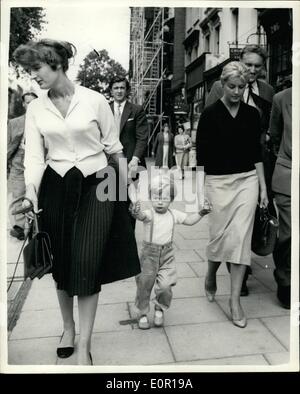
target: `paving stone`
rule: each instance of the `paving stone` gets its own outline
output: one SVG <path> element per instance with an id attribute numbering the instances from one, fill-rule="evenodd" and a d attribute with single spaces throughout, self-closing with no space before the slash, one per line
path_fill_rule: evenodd
<path id="1" fill-rule="evenodd" d="M 53 308 L 57 308 L 59 307 L 57 295 L 54 286 L 53 288 L 36 286 L 36 287 L 31 288 L 29 293 L 27 297 L 22 310 L 24 311 L 33 310 L 44 310 Z"/>
<path id="2" fill-rule="evenodd" d="M 23 242 L 15 238 L 8 235 L 7 242 L 7 262 L 10 263 L 14 263 L 16 262 L 20 252 Z M 21 253 L 20 262 L 23 262 L 23 256 Z"/>
<path id="3" fill-rule="evenodd" d="M 134 300 L 136 291 L 136 286 L 134 281 L 129 282 L 123 280 L 120 281 L 104 285 L 102 287 L 99 298 L 99 304 L 108 304 L 125 302 L 129 302 Z"/>
<path id="4" fill-rule="evenodd" d="M 195 226 L 180 226 L 177 231 L 183 239 L 188 240 L 201 240 L 201 242 L 204 241 L 206 242 L 208 238 L 208 230 L 206 229 L 201 228 L 200 230 L 197 230 L 193 227 Z"/>
<path id="5" fill-rule="evenodd" d="M 93 332 L 95 333 L 97 332 L 114 331 L 131 330 L 131 325 L 126 322 L 130 319 L 127 303 L 121 303 L 119 304 L 110 304 L 98 305 L 97 312 L 95 320 Z"/>
<path id="6" fill-rule="evenodd" d="M 195 297 L 204 296 L 203 284 L 201 278 L 179 278 L 176 285 L 173 289 L 173 298 L 178 298 Z"/>
<path id="7" fill-rule="evenodd" d="M 194 324 L 204 322 L 225 321 L 227 320 L 226 316 L 222 310 L 216 303 L 211 303 L 206 300 L 206 298 L 198 297 L 199 298 L 178 299 L 174 299 L 169 310 L 165 312 L 165 326 L 179 325 L 184 324 Z"/>
<path id="8" fill-rule="evenodd" d="M 285 346 L 288 351 L 290 347 L 290 316 L 288 315 L 286 316 L 274 317 L 270 317 L 261 319 L 263 322 L 269 329 L 278 340 Z"/>
<path id="9" fill-rule="evenodd" d="M 176 285 L 173 290 L 174 298 L 181 298 L 190 297 L 205 296 L 204 283 L 205 279 L 204 275 L 199 278 L 179 278 Z M 217 299 L 223 295 L 230 295 L 230 276 L 221 275 L 217 279 L 217 290 L 216 299 Z M 260 293 L 268 291 L 262 284 L 252 277 L 249 281 L 249 287 L 253 294 Z M 229 298 L 227 296 L 226 300 Z"/>
<path id="10" fill-rule="evenodd" d="M 196 272 L 199 277 L 205 276 L 208 268 L 207 261 L 201 261 L 197 262 L 190 262 L 189 264 Z M 221 264 L 217 272 L 217 277 L 221 276 L 225 276 L 225 275 L 229 276 L 229 274 L 226 267 L 226 264 Z"/>
<path id="11" fill-rule="evenodd" d="M 253 267 L 253 276 L 262 283 L 268 288 L 273 291 L 275 291 L 277 290 L 277 286 L 273 275 L 273 269 L 269 268 L 262 268 L 259 266 L 259 268 L 255 268 L 258 267 L 256 264 L 254 269 Z"/>
<path id="12" fill-rule="evenodd" d="M 62 334 L 63 328 L 62 320 L 59 308 L 55 309 L 39 310 L 34 310 L 22 311 L 16 325 L 11 334 L 10 338 L 11 340 L 16 339 L 38 338 L 55 336 L 59 336 Z"/>
<path id="13" fill-rule="evenodd" d="M 258 318 L 276 316 L 284 316 L 289 314 L 289 311 L 284 309 L 277 304 L 276 297 L 274 293 L 256 293 L 252 292 L 248 297 L 241 297 L 241 304 L 246 314 L 247 318 Z M 229 314 L 228 297 L 218 297 L 217 301 L 228 316 Z"/>
<path id="14" fill-rule="evenodd" d="M 279 352 L 277 353 L 268 353 L 264 355 L 268 362 L 272 365 L 278 365 L 285 364 L 289 364 L 290 360 L 290 353 L 288 352 Z"/>
<path id="15" fill-rule="evenodd" d="M 60 310 L 56 309 L 25 311 L 21 313 L 16 326 L 13 330 L 10 339 L 14 339 L 47 337 L 61 335 L 63 328 L 62 320 Z M 120 303 L 122 304 L 98 305 L 93 332 L 118 331 L 131 329 L 130 324 L 125 324 L 130 318 L 126 303 Z M 77 335 L 78 334 L 79 328 L 78 308 L 74 305 L 74 318 Z M 51 320 L 51 324 L 44 323 Z M 120 325 L 120 321 L 125 323 Z"/>
<path id="16" fill-rule="evenodd" d="M 207 261 L 206 249 L 204 248 L 200 249 L 198 248 L 197 250 L 197 248 L 194 250 L 199 257 L 198 260 L 202 261 L 203 262 Z"/>
<path id="17" fill-rule="evenodd" d="M 178 250 L 176 253 L 176 261 L 179 262 L 195 262 L 199 261 L 199 255 L 193 250 Z"/>
<path id="18" fill-rule="evenodd" d="M 246 328 L 242 329 L 236 327 L 230 322 L 224 322 L 204 323 L 192 325 L 176 326 L 165 327 L 166 332 L 175 357 L 177 361 L 189 361 L 203 359 L 207 359 L 266 353 L 271 351 L 276 352 L 285 351 L 283 347 L 266 328 L 262 323 L 257 320 L 250 320 Z"/>
<path id="19" fill-rule="evenodd" d="M 192 240 L 180 239 L 179 237 L 174 240 L 174 241 L 177 247 L 182 250 L 195 250 L 201 249 L 201 251 L 205 252 L 206 244 L 206 242 L 202 240 Z M 201 255 L 202 258 L 203 254 L 203 252 Z"/>
<path id="20" fill-rule="evenodd" d="M 196 277 L 196 275 L 194 271 L 189 265 L 190 264 L 184 263 L 179 263 L 175 265 L 177 266 L 176 267 L 177 273 L 178 278 Z"/>
<path id="21" fill-rule="evenodd" d="M 14 365 L 56 365 L 56 350 L 58 342 L 58 338 L 51 338 L 36 338 L 32 339 L 12 340 L 8 341 L 8 363 Z"/>
<path id="22" fill-rule="evenodd" d="M 152 365 L 172 362 L 174 361 L 168 341 L 163 329 L 137 330 L 136 330 L 95 334 L 92 341 L 92 354 L 94 365 Z"/>
<path id="23" fill-rule="evenodd" d="M 194 298 L 190 298 L 180 299 L 173 299 L 170 307 L 165 313 L 165 321 L 164 326 L 168 326 L 188 324 L 195 324 L 199 323 L 204 322 L 227 321 L 227 317 L 219 306 L 215 303 L 209 303 L 206 298 L 200 297 Z M 151 327 L 155 326 L 153 322 L 154 316 L 154 306 L 152 302 L 150 304 L 150 309 L 148 316 Z M 134 312 L 132 311 L 133 303 L 130 303 L 130 316 L 134 319 L 136 316 Z M 136 322 L 133 328 L 138 328 Z"/>
<path id="24" fill-rule="evenodd" d="M 252 251 L 252 254 L 251 261 L 261 266 L 261 268 L 267 268 L 274 269 L 275 267 L 272 255 L 265 256 L 261 256 L 255 255 Z"/>
<path id="25" fill-rule="evenodd" d="M 218 358 L 206 360 L 198 360 L 186 362 L 179 362 L 175 364 L 177 365 L 234 365 L 238 366 L 243 365 L 270 365 L 262 355 L 251 355 L 249 356 L 242 356 L 232 357 Z"/>

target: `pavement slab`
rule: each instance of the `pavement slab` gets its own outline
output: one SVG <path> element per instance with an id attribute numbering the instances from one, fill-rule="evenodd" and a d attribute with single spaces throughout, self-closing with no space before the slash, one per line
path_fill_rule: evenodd
<path id="1" fill-rule="evenodd" d="M 180 263 L 181 262 L 196 262 L 200 260 L 199 257 L 199 255 L 193 250 L 179 250 L 176 252 L 175 259 L 176 257 L 176 262 Z"/>
<path id="2" fill-rule="evenodd" d="M 61 318 L 60 310 L 57 308 L 51 308 L 53 309 L 37 310 L 32 310 L 22 311 L 16 325 L 11 334 L 10 340 L 21 339 L 29 339 L 58 336 L 62 335 L 63 328 Z"/>
<path id="3" fill-rule="evenodd" d="M 285 351 L 284 347 L 274 337 L 264 325 L 256 319 L 249 321 L 247 327 L 243 329 L 236 327 L 230 322 L 219 322 L 180 326 L 170 326 L 165 328 L 171 346 L 175 355 L 176 361 L 189 361 L 201 359 L 207 359 L 238 356 L 242 355 L 261 354 L 269 352 L 276 352 Z"/>
<path id="4" fill-rule="evenodd" d="M 38 286 L 34 286 L 30 291 L 27 297 L 22 310 L 24 311 L 33 310 L 43 310 L 47 309 L 58 308 L 59 306 L 58 300 L 55 288 L 55 286 L 46 288 Z"/>
<path id="5" fill-rule="evenodd" d="M 134 281 L 129 281 L 123 280 L 121 281 L 103 285 L 99 296 L 99 300 L 98 304 L 109 304 L 130 301 L 134 300 L 136 291 L 136 285 Z"/>
<path id="6" fill-rule="evenodd" d="M 197 298 L 179 299 L 173 299 L 171 307 L 165 314 L 165 327 L 170 326 L 188 324 L 195 324 L 205 322 L 225 321 L 227 320 L 226 316 L 220 307 L 216 303 L 212 303 L 208 302 L 206 298 L 202 297 Z"/>
<path id="7" fill-rule="evenodd" d="M 276 295 L 273 293 L 270 292 L 266 293 L 262 293 L 252 294 L 247 297 L 241 297 L 241 304 L 246 314 L 247 318 L 259 318 L 275 316 L 285 316 L 289 315 L 289 311 L 285 309 L 278 305 Z M 228 297 L 218 297 L 217 301 L 226 314 L 229 315 Z"/>
<path id="8" fill-rule="evenodd" d="M 176 267 L 177 273 L 178 278 L 184 278 L 195 277 L 197 276 L 195 272 L 190 266 L 188 263 L 179 263 L 175 265 L 177 266 Z"/>
<path id="9" fill-rule="evenodd" d="M 280 352 L 276 353 L 268 353 L 263 356 L 266 358 L 270 365 L 280 365 L 289 364 L 290 358 L 290 353 L 288 352 Z"/>
<path id="10" fill-rule="evenodd" d="M 176 365 L 223 365 L 221 366 L 228 365 L 233 365 L 237 366 L 246 365 L 269 365 L 269 364 L 266 359 L 263 355 L 253 355 L 247 356 L 249 355 L 245 356 L 229 357 L 202 360 L 198 360 L 185 362 L 177 362 Z"/>
<path id="11" fill-rule="evenodd" d="M 275 291 L 277 290 L 277 286 L 273 275 L 273 268 L 268 267 L 266 268 L 260 268 L 262 267 L 256 268 L 259 266 L 255 264 L 253 268 L 253 272 L 252 276 L 256 278 L 259 281 L 265 286 L 270 289 L 270 290 Z"/>
<path id="12" fill-rule="evenodd" d="M 273 317 L 262 318 L 261 320 L 266 326 L 281 343 L 284 347 L 285 345 L 286 350 L 289 350 L 290 346 L 290 316 L 289 315 L 285 316 Z"/>
<path id="13" fill-rule="evenodd" d="M 59 339 L 58 337 L 46 337 L 44 338 L 39 338 L 16 340 L 10 340 L 8 344 L 8 363 L 14 365 L 55 365 L 57 357 L 56 356 L 56 350 Z"/>
<path id="14" fill-rule="evenodd" d="M 138 330 L 102 333 L 97 333 L 93 335 L 92 346 L 93 351 L 92 354 L 94 365 L 153 365 L 173 362 L 174 360 L 167 338 L 163 329 L 158 329 L 142 330 L 136 329 Z"/>

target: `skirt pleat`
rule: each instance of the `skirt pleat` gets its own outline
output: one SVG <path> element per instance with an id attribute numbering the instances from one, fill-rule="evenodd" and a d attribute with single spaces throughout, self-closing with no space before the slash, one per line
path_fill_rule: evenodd
<path id="1" fill-rule="evenodd" d="M 97 187 L 101 180 L 94 175 L 84 178 L 81 172 L 75 167 L 69 170 L 64 177 L 59 176 L 49 165 L 45 171 L 42 181 L 39 196 L 39 208 L 43 209 L 40 219 L 40 229 L 49 233 L 53 254 L 53 264 L 52 275 L 57 284 L 57 289 L 64 290 L 71 296 L 77 295 L 85 296 L 100 292 L 101 284 L 111 282 L 136 275 L 140 272 L 140 268 L 136 244 L 132 226 L 126 225 L 131 223 L 128 211 L 120 202 L 110 201 L 98 201 L 96 194 Z M 123 229 L 118 222 L 119 215 L 125 223 L 125 228 L 129 242 L 125 245 L 123 241 L 124 236 Z M 120 257 L 111 254 L 108 248 L 118 249 L 121 256 L 131 257 L 132 261 L 122 257 L 122 262 L 116 260 Z M 124 266 L 120 272 L 119 267 L 120 263 Z M 132 250 L 128 256 L 128 249 Z"/>

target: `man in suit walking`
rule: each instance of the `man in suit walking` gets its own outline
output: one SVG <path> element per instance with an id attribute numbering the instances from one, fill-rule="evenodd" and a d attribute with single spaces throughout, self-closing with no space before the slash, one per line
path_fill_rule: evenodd
<path id="1" fill-rule="evenodd" d="M 270 131 L 271 143 L 274 148 L 275 156 L 277 153 L 277 158 L 272 180 L 272 187 L 279 213 L 279 237 L 273 255 L 275 266 L 274 276 L 277 283 L 277 297 L 283 307 L 290 310 L 291 259 L 291 175 L 292 153 L 292 88 L 288 88 L 278 93 L 274 96 L 270 121 Z"/>
<path id="2" fill-rule="evenodd" d="M 24 240 L 24 232 L 25 218 L 23 214 L 17 215 L 11 215 L 14 210 L 21 209 L 22 205 L 21 197 L 23 197 L 25 193 L 24 168 L 24 148 L 25 140 L 24 135 L 25 119 L 25 115 L 12 119 L 8 122 L 7 133 L 7 154 L 8 180 L 9 188 L 12 194 L 12 201 L 9 207 L 10 220 L 12 225 L 10 232 L 10 235 L 20 240 Z M 22 95 L 23 106 L 26 112 L 28 104 L 34 99 L 38 97 L 34 92 L 29 92 Z"/>
<path id="3" fill-rule="evenodd" d="M 267 55 L 263 48 L 258 45 L 246 45 L 243 49 L 240 55 L 240 61 L 244 63 L 249 69 L 249 80 L 244 92 L 243 101 L 248 104 L 257 108 L 261 116 L 261 127 L 262 131 L 261 140 L 263 159 L 265 170 L 265 175 L 271 211 L 273 208 L 273 212 L 275 215 L 275 210 L 272 203 L 271 184 L 272 170 L 271 153 L 268 144 L 268 138 L 267 134 L 269 126 L 270 115 L 274 90 L 272 86 L 259 78 L 265 66 Z M 223 96 L 223 90 L 220 79 L 213 84 L 205 103 L 205 107 L 211 105 Z M 241 292 L 241 296 L 248 296 L 248 288 L 246 282 L 251 269 L 250 268 L 246 270 Z"/>
<path id="4" fill-rule="evenodd" d="M 114 101 L 110 105 L 115 118 L 120 140 L 123 146 L 123 152 L 128 161 L 128 171 L 134 173 L 137 169 L 138 165 L 146 167 L 145 158 L 144 159 L 148 138 L 148 124 L 146 116 L 142 106 L 136 105 L 128 101 L 127 97 L 130 91 L 130 85 L 128 81 L 125 77 L 116 77 L 111 80 L 109 87 Z"/>

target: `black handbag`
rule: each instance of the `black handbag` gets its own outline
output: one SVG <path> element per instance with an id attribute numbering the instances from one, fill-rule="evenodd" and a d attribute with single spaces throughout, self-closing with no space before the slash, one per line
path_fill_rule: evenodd
<path id="1" fill-rule="evenodd" d="M 271 254 L 274 250 L 277 239 L 278 233 L 278 228 L 279 224 L 277 218 L 276 218 L 270 214 L 268 208 L 261 208 L 257 205 L 252 236 L 251 248 L 254 253 L 260 256 L 265 256 Z"/>
<path id="2" fill-rule="evenodd" d="M 34 214 L 34 219 L 32 225 L 32 236 L 28 243 L 24 248 L 23 252 L 24 264 L 24 277 L 32 279 L 37 278 L 41 279 L 45 274 L 51 272 L 53 263 L 53 257 L 51 249 L 51 244 L 50 239 L 48 233 L 39 230 L 37 214 Z"/>

